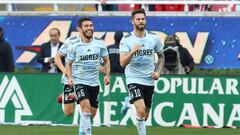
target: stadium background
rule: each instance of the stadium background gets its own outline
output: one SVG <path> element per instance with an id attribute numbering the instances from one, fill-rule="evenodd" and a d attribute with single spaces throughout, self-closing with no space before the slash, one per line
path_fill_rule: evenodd
<path id="1" fill-rule="evenodd" d="M 152 134 L 158 134 L 158 132 L 169 132 L 173 129 L 173 134 L 191 134 L 191 132 L 198 134 L 230 134 L 229 130 L 186 130 L 182 131 L 178 129 L 158 128 L 168 126 L 179 126 L 183 124 L 199 127 L 215 126 L 217 128 L 226 126 L 231 127 L 240 127 L 239 74 L 231 75 L 211 75 L 205 76 L 199 75 L 181 76 L 169 76 L 165 75 L 155 83 L 157 87 L 150 119 L 148 120 L 147 125 L 151 126 Z M 238 71 L 239 67 L 239 57 L 240 53 L 239 38 L 240 29 L 239 22 L 239 17 L 222 17 L 220 13 L 213 17 L 180 15 L 182 16 L 154 16 L 148 17 L 148 24 L 147 29 L 157 33 L 162 40 L 168 34 L 176 33 L 180 38 L 182 44 L 189 49 L 195 60 L 197 70 L 215 69 L 234 70 Z M 70 118 L 64 116 L 60 107 L 56 102 L 56 98 L 62 90 L 60 82 L 60 75 L 19 73 L 13 74 L 0 73 L 0 123 L 6 125 L 11 124 L 32 125 L 30 124 L 62 125 L 77 125 L 79 120 L 77 114 Z M 10 16 L 2 15 L 0 18 L 0 26 L 6 30 L 5 37 L 12 46 L 17 70 L 26 69 L 26 68 L 39 70 L 40 66 L 36 61 L 36 55 L 39 50 L 39 46 L 44 42 L 48 41 L 48 30 L 52 27 L 57 27 L 61 29 L 62 33 L 62 42 L 67 37 L 76 34 L 76 22 L 80 16 L 38 16 L 40 15 L 28 16 L 23 15 L 17 16 Z M 100 104 L 99 113 L 93 122 L 95 126 L 104 125 L 128 125 L 133 129 L 134 119 L 131 111 L 125 116 L 120 115 L 120 108 L 124 98 L 127 94 L 123 75 L 113 75 L 111 79 L 110 91 L 101 84 L 102 89 L 101 96 L 103 100 Z M 95 24 L 96 36 L 104 39 L 107 45 L 114 43 L 113 38 L 114 31 L 121 30 L 125 32 L 130 32 L 132 28 L 130 21 L 131 17 L 117 16 L 91 16 Z M 5 134 L 11 134 L 7 131 L 15 128 L 18 130 L 22 128 L 11 126 L 1 126 L 0 129 Z M 100 133 L 117 129 L 109 129 L 107 127 L 94 129 Z M 33 132 L 34 128 L 39 132 L 43 134 L 40 128 L 30 126 L 29 132 Z M 183 88 L 192 89 L 189 93 L 183 92 Z M 119 131 L 124 133 L 125 127 L 119 127 Z M 60 128 L 53 130 L 56 135 L 59 132 Z M 12 134 L 22 134 L 16 131 L 12 130 Z M 232 134 L 236 134 L 240 131 L 231 131 Z M 68 132 L 76 132 L 76 128 L 72 128 L 73 131 Z M 125 134 L 135 134 L 130 131 Z M 42 127 L 46 129 L 53 127 Z M 67 130 L 71 129 L 63 128 Z"/>

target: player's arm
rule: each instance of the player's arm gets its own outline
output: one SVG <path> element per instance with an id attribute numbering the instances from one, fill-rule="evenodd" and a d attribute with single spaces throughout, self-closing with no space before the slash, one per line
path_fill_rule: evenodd
<path id="1" fill-rule="evenodd" d="M 161 70 L 162 70 L 165 63 L 165 60 L 163 52 L 163 46 L 160 41 L 160 39 L 157 35 L 156 37 L 156 43 L 154 49 L 158 57 L 158 62 L 157 60 L 156 68 L 152 75 L 152 77 L 154 80 L 158 80 L 158 79 L 160 76 Z"/>
<path id="2" fill-rule="evenodd" d="M 73 79 L 72 76 L 72 63 L 74 62 L 76 55 L 75 49 L 73 45 L 69 47 L 67 52 L 66 63 L 66 73 L 68 80 L 70 88 L 71 87 L 74 85 Z"/>
<path id="3" fill-rule="evenodd" d="M 66 75 L 66 70 L 62 62 L 62 57 L 65 57 L 58 52 L 55 57 L 54 59 L 55 63 L 60 70 L 62 71 L 63 75 L 67 76 Z"/>
<path id="4" fill-rule="evenodd" d="M 109 57 L 104 57 L 103 59 L 105 67 L 105 75 L 106 73 L 104 80 L 104 84 L 107 85 L 109 84 L 110 76 L 110 62 Z"/>
<path id="5" fill-rule="evenodd" d="M 163 54 L 164 53 L 157 53 L 158 59 L 156 67 L 157 66 L 156 72 L 161 73 L 162 70 L 165 63 L 165 58 Z"/>
<path id="6" fill-rule="evenodd" d="M 124 68 L 128 65 L 133 56 L 142 46 L 140 45 L 135 45 L 133 49 L 128 53 L 120 53 L 120 65 Z"/>
<path id="7" fill-rule="evenodd" d="M 71 44 L 72 43 L 68 40 L 70 39 L 67 39 L 64 44 L 60 47 L 55 57 L 54 56 L 54 61 L 57 67 L 62 71 L 63 75 L 67 76 L 66 75 L 66 69 L 63 63 L 62 64 L 62 59 L 63 57 L 67 57 L 67 46 Z"/>
<path id="8" fill-rule="evenodd" d="M 66 65 L 66 74 L 68 79 L 69 85 L 70 86 L 72 87 L 74 83 L 72 77 L 72 64 L 73 62 L 72 61 L 68 61 Z"/>
<path id="9" fill-rule="evenodd" d="M 68 78 L 72 78 L 72 64 L 73 62 L 72 61 L 68 61 L 66 64 L 66 74 Z"/>
<path id="10" fill-rule="evenodd" d="M 165 59 L 163 53 L 157 53 L 158 59 L 156 66 L 155 72 L 153 72 L 152 77 L 154 80 L 158 80 L 158 79 L 160 76 L 160 74 L 163 68 L 165 61 Z"/>
<path id="11" fill-rule="evenodd" d="M 100 48 L 100 55 L 103 61 L 105 69 L 105 74 L 106 74 L 104 78 L 104 84 L 107 85 L 109 84 L 110 80 L 110 63 L 108 51 L 106 47 L 106 46 L 102 40 L 101 44 L 102 44 Z"/>

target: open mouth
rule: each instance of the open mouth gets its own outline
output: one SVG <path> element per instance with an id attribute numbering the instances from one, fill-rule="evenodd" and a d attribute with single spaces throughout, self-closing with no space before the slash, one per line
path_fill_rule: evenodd
<path id="1" fill-rule="evenodd" d="M 91 30 L 87 30 L 86 33 L 88 35 L 92 35 L 93 31 Z"/>

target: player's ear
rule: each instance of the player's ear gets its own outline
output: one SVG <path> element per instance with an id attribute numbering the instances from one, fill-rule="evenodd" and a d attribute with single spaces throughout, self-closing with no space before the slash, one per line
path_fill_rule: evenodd
<path id="1" fill-rule="evenodd" d="M 81 30 L 81 29 L 78 25 L 77 27 L 77 31 L 80 32 Z"/>

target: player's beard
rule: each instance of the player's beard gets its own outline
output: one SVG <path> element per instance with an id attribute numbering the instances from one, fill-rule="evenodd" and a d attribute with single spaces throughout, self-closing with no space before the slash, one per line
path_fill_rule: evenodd
<path id="1" fill-rule="evenodd" d="M 87 38 L 90 39 L 93 37 L 93 30 L 86 30 L 81 33 Z"/>
<path id="2" fill-rule="evenodd" d="M 135 25 L 136 29 L 136 30 L 140 31 L 144 31 L 146 27 L 146 24 L 138 24 L 140 25 Z"/>

